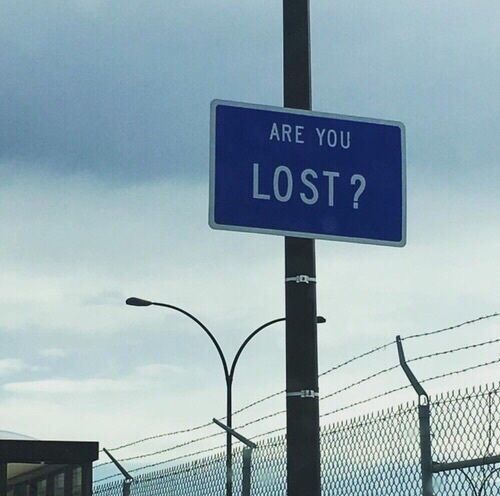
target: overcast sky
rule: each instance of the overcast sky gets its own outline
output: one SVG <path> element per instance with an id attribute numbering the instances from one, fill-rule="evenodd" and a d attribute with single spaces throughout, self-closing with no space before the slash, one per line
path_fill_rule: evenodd
<path id="1" fill-rule="evenodd" d="M 198 425 L 224 415 L 223 371 L 208 339 L 186 319 L 163 309 L 126 307 L 123 300 L 133 295 L 179 305 L 194 313 L 214 331 L 230 357 L 251 329 L 284 314 L 283 241 L 280 237 L 215 231 L 208 227 L 208 174 L 209 104 L 215 98 L 282 106 L 282 50 L 281 1 L 258 0 L 120 1 L 116 0 L 0 1 L 0 428 L 42 438 L 94 439 L 109 447 L 148 435 Z M 402 121 L 406 124 L 408 181 L 408 243 L 404 249 L 322 241 L 317 243 L 318 309 L 329 320 L 318 330 L 321 371 L 395 337 L 435 329 L 499 310 L 500 196 L 500 125 L 499 4 L 496 0 L 422 1 L 311 0 L 313 108 L 320 111 Z M 255 340 L 243 355 L 235 378 L 235 409 L 284 387 L 284 329 L 278 325 Z M 410 356 L 500 337 L 496 318 L 435 338 L 408 342 Z M 331 374 L 320 383 L 323 395 L 398 361 L 394 347 L 337 374 Z M 421 378 L 498 358 L 497 344 L 414 366 Z M 323 412 L 406 382 L 399 370 L 362 389 L 320 404 Z M 498 364 L 428 385 L 431 393 L 500 379 Z M 242 422 L 284 408 L 283 396 L 246 412 Z M 172 446 L 177 440 L 168 438 L 152 444 L 142 444 L 122 454 L 132 455 Z M 284 424 L 283 415 L 244 431 L 250 436 Z M 373 410 L 413 398 L 411 390 L 368 407 Z"/>

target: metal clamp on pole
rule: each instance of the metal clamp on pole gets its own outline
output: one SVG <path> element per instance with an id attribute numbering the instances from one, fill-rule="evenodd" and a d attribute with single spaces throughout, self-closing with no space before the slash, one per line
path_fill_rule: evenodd
<path id="1" fill-rule="evenodd" d="M 399 361 L 401 366 L 412 386 L 418 395 L 419 399 L 418 411 L 419 411 L 420 447 L 421 455 L 422 491 L 423 496 L 433 496 L 433 466 L 431 444 L 430 421 L 430 408 L 428 395 L 409 367 L 406 360 L 400 336 L 396 336 L 396 342 L 398 350 Z"/>
<path id="2" fill-rule="evenodd" d="M 312 390 L 300 390 L 302 391 L 292 392 L 287 392 L 286 395 L 288 397 L 312 398 L 319 398 L 319 392 Z"/>
<path id="3" fill-rule="evenodd" d="M 316 283 L 316 278 L 308 275 L 295 275 L 297 276 L 287 277 L 285 278 L 285 282 L 305 283 L 306 284 L 312 283 Z"/>

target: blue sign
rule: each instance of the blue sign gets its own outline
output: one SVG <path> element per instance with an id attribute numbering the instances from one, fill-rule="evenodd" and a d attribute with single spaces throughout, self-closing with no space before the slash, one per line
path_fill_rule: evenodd
<path id="1" fill-rule="evenodd" d="M 406 190 L 404 140 L 404 125 L 397 122 L 336 115 L 307 111 L 215 100 L 211 106 L 210 226 L 216 229 L 231 230 L 397 246 L 404 246 L 406 241 Z"/>

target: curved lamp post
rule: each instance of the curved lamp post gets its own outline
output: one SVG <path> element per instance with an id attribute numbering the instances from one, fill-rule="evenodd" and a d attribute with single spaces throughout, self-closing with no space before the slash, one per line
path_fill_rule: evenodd
<path id="1" fill-rule="evenodd" d="M 126 300 L 127 305 L 144 307 L 149 306 L 158 306 L 168 308 L 182 313 L 196 323 L 208 336 L 214 345 L 217 351 L 223 367 L 226 384 L 226 422 L 228 427 L 232 428 L 232 387 L 235 369 L 236 365 L 243 350 L 252 338 L 266 328 L 276 323 L 286 321 L 285 317 L 272 320 L 262 325 L 253 331 L 243 342 L 237 351 L 230 367 L 229 366 L 221 347 L 212 332 L 196 317 L 187 311 L 179 307 L 169 304 L 150 301 L 135 297 L 131 297 Z M 232 435 L 228 433 L 226 439 L 226 496 L 232 496 Z M 323 323 L 327 321 L 323 316 L 317 316 L 317 323 Z"/>

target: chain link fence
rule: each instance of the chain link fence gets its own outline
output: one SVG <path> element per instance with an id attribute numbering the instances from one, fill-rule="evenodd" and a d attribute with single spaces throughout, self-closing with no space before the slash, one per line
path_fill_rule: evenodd
<path id="1" fill-rule="evenodd" d="M 422 491 L 420 463 L 418 409 L 414 402 L 384 411 L 321 427 L 322 468 L 322 495 L 327 496 L 393 496 L 420 495 Z M 457 391 L 431 398 L 431 436 L 434 462 L 443 463 L 474 459 L 479 460 L 477 466 L 434 474 L 434 496 L 500 496 L 500 464 L 481 465 L 480 461 L 486 457 L 500 454 L 500 383 L 463 391 Z M 225 454 L 221 453 L 214 456 L 197 460 L 193 462 L 139 475 L 130 486 L 130 496 L 222 496 L 225 492 Z M 286 496 L 286 440 L 284 435 L 262 441 L 254 452 L 252 463 L 252 496 Z M 94 496 L 123 496 L 123 481 L 117 481 L 94 486 Z M 242 450 L 234 449 L 234 495 L 241 494 L 242 472 Z"/>

